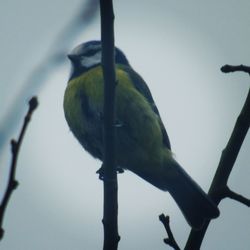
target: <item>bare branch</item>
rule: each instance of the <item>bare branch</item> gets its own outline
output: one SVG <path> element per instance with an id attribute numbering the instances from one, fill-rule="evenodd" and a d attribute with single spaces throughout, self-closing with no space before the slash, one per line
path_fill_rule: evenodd
<path id="1" fill-rule="evenodd" d="M 249 73 L 250 75 L 250 68 L 249 66 L 241 65 L 234 66 L 232 65 L 223 65 L 225 66 L 221 67 L 221 71 L 224 73 L 229 73 L 233 72 L 240 71 L 247 73 Z"/>
<path id="2" fill-rule="evenodd" d="M 102 51 L 102 63 L 104 82 L 104 156 L 103 167 L 104 171 L 104 175 L 103 179 L 104 183 L 104 212 L 103 216 L 104 234 L 104 250 L 116 250 L 118 247 L 118 243 L 120 239 L 118 232 L 118 189 L 114 150 L 115 148 L 115 121 L 114 117 L 115 95 L 116 77 L 115 72 L 114 49 L 114 17 L 112 0 L 100 0 L 101 20 L 101 29 Z"/>
<path id="3" fill-rule="evenodd" d="M 167 233 L 168 237 L 169 238 L 165 238 L 164 241 L 167 245 L 171 246 L 172 248 L 176 250 L 180 250 L 180 248 L 175 240 L 174 236 L 173 235 L 172 231 L 170 227 L 170 220 L 169 216 L 164 216 L 166 215 L 163 214 L 159 215 L 159 219 L 163 224 Z"/>
<path id="4" fill-rule="evenodd" d="M 228 180 L 239 152 L 249 128 L 250 124 L 250 91 L 249 91 L 245 102 L 240 114 L 237 119 L 236 123 L 228 143 L 222 153 L 220 161 L 211 185 L 208 193 L 217 206 L 224 197 L 225 199 L 225 195 L 221 195 L 221 191 L 226 189 Z M 204 225 L 200 231 L 191 230 L 188 240 L 185 247 L 185 250 L 199 250 L 210 222 L 209 219 Z M 242 65 L 238 66 L 234 66 L 226 65 L 221 68 L 222 72 L 228 73 L 229 72 L 241 71 L 249 73 L 250 67 L 244 66 Z M 232 192 L 229 192 L 228 195 L 239 201 L 239 198 L 243 204 L 247 200 L 238 197 L 240 196 Z"/>
<path id="5" fill-rule="evenodd" d="M 250 199 L 248 199 L 245 197 L 233 191 L 228 188 L 227 189 L 227 190 L 225 194 L 226 196 L 227 197 L 234 200 L 239 202 L 249 207 L 250 207 Z"/>
<path id="6" fill-rule="evenodd" d="M 12 157 L 12 162 L 11 162 L 9 178 L 6 191 L 4 195 L 2 203 L 0 207 L 0 241 L 3 237 L 4 233 L 3 224 L 3 220 L 6 209 L 11 195 L 16 188 L 17 188 L 18 184 L 15 177 L 16 173 L 18 155 L 23 138 L 27 127 L 32 115 L 33 111 L 37 108 L 38 104 L 37 98 L 36 97 L 32 97 L 29 102 L 29 109 L 25 117 L 23 126 L 20 133 L 19 137 L 17 141 L 12 139 L 11 141 Z"/>

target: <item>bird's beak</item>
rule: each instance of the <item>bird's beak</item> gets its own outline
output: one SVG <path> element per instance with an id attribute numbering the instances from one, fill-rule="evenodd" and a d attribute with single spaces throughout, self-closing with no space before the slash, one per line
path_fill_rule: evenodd
<path id="1" fill-rule="evenodd" d="M 77 60 L 77 55 L 72 54 L 68 54 L 67 56 L 69 59 L 69 60 L 73 62 Z"/>

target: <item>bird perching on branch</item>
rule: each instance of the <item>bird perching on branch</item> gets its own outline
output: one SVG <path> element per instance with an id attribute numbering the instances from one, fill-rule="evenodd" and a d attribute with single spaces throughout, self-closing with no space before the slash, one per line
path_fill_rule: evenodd
<path id="1" fill-rule="evenodd" d="M 205 193 L 183 169 L 174 158 L 172 153 L 169 139 L 158 110 L 155 104 L 150 91 L 147 85 L 140 75 L 133 70 L 123 52 L 119 49 L 115 47 L 115 66 L 117 81 L 115 100 L 115 131 L 116 135 L 115 146 L 115 161 L 117 166 L 131 171 L 163 191 L 168 191 L 174 199 L 191 227 L 195 229 L 200 229 L 206 219 L 216 218 L 219 214 L 219 210 Z M 102 117 L 104 95 L 103 91 L 104 87 L 103 74 L 101 64 L 101 56 L 102 54 L 100 41 L 91 41 L 77 46 L 68 56 L 72 64 L 72 70 L 68 84 L 65 92 L 64 101 L 64 110 L 66 119 L 71 130 L 83 147 L 94 157 L 103 160 L 104 149 L 103 146 L 103 115 Z"/>

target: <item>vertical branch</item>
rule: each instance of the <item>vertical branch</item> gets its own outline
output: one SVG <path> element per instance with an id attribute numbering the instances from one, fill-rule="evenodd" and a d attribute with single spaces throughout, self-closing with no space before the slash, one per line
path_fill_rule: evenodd
<path id="1" fill-rule="evenodd" d="M 114 153 L 115 149 L 115 131 L 114 122 L 115 88 L 116 83 L 114 53 L 114 17 L 112 0 L 100 0 L 101 22 L 102 57 L 102 64 L 104 80 L 104 152 L 104 159 L 103 163 L 104 171 L 104 210 L 103 215 L 104 237 L 104 243 L 103 250 L 113 250 L 117 249 L 120 237 L 118 233 L 118 197 L 117 193 L 118 189 L 116 168 L 115 163 L 115 157 Z"/>
<path id="2" fill-rule="evenodd" d="M 20 133 L 19 137 L 17 141 L 12 139 L 11 142 L 12 156 L 12 160 L 10 168 L 9 178 L 6 191 L 3 198 L 2 203 L 0 207 L 0 241 L 3 237 L 4 231 L 2 224 L 3 226 L 3 220 L 6 209 L 11 195 L 16 188 L 17 188 L 18 184 L 15 177 L 17 164 L 18 155 L 21 144 L 28 124 L 31 118 L 31 116 L 33 112 L 36 108 L 38 104 L 37 98 L 35 97 L 34 97 L 30 99 L 29 104 L 29 109 L 25 117 L 23 126 Z"/>
<path id="3" fill-rule="evenodd" d="M 248 131 L 250 124 L 250 89 L 249 91 L 246 100 L 240 114 L 237 119 L 236 123 L 228 143 L 222 153 L 220 161 L 208 193 L 217 206 L 223 198 L 228 198 L 226 197 L 232 198 L 232 191 L 228 188 L 227 183 L 242 144 Z M 200 249 L 205 234 L 211 220 L 208 220 L 204 225 L 200 231 L 191 230 L 188 240 L 186 244 L 185 250 L 196 250 Z M 221 68 L 222 72 L 227 73 L 231 72 L 240 71 L 246 72 L 250 74 L 250 68 L 242 65 L 236 66 L 225 65 Z M 240 201 L 243 203 L 241 197 Z M 243 200 L 246 201 L 246 199 Z"/>

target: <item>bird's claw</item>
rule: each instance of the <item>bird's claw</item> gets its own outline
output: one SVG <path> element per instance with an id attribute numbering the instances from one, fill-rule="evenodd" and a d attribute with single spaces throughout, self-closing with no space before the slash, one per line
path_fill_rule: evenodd
<path id="1" fill-rule="evenodd" d="M 100 180 L 104 180 L 104 167 L 103 166 L 97 170 L 96 173 L 99 174 L 99 178 Z M 117 167 L 116 170 L 118 174 L 124 173 L 124 169 L 120 167 Z"/>

